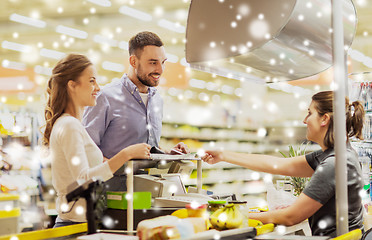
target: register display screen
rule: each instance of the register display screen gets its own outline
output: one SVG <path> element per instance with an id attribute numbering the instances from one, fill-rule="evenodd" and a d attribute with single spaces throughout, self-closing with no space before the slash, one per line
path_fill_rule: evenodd
<path id="1" fill-rule="evenodd" d="M 172 194 L 169 195 L 181 195 L 186 194 L 186 190 L 179 174 L 164 174 L 163 173 L 162 178 L 166 179 L 171 183 L 166 185 L 168 189 L 166 189 L 164 190 Z"/>

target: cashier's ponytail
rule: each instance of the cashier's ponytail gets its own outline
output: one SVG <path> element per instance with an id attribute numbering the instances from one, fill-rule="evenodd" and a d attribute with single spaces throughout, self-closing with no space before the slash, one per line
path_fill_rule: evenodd
<path id="1" fill-rule="evenodd" d="M 71 80 L 77 82 L 80 75 L 88 66 L 93 65 L 90 61 L 86 56 L 78 54 L 69 54 L 64 58 L 60 60 L 52 70 L 52 75 L 48 81 L 47 90 L 48 97 L 47 104 L 45 110 L 45 118 L 46 122 L 45 129 L 43 135 L 43 145 L 49 146 L 49 141 L 52 129 L 55 122 L 64 112 L 70 98 L 67 89 L 67 83 Z"/>
<path id="2" fill-rule="evenodd" d="M 324 92 L 319 92 L 313 95 L 312 99 L 314 103 L 315 108 L 320 116 L 322 116 L 327 113 L 329 114 L 330 118 L 330 122 L 324 141 L 324 145 L 328 148 L 334 148 L 334 124 L 333 103 L 333 99 L 334 91 L 322 91 Z M 348 97 L 345 97 L 346 128 L 347 134 L 348 139 L 354 136 L 359 139 L 363 139 L 362 131 L 364 120 L 365 112 L 363 106 L 360 101 L 355 101 L 349 105 L 349 101 Z"/>

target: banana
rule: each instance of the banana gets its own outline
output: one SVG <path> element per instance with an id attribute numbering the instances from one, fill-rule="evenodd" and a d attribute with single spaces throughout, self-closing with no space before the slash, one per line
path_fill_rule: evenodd
<path id="1" fill-rule="evenodd" d="M 226 229 L 226 222 L 228 219 L 227 213 L 226 210 L 224 210 L 218 215 L 217 224 L 217 228 L 218 230 L 222 230 Z"/>
<path id="2" fill-rule="evenodd" d="M 224 228 L 225 223 L 227 219 L 227 214 L 226 216 L 225 210 L 226 209 L 223 208 L 219 209 L 212 214 L 209 219 L 211 224 L 213 227 L 214 228 L 218 230 L 223 230 Z"/>
<path id="3" fill-rule="evenodd" d="M 243 216 L 238 209 L 236 209 L 235 205 L 229 206 L 230 204 L 226 206 L 228 209 L 227 214 L 228 212 L 228 218 L 225 225 L 227 229 L 231 229 L 238 228 L 242 225 L 243 221 Z"/>
<path id="4" fill-rule="evenodd" d="M 209 230 L 213 229 L 213 226 L 210 221 L 210 218 L 209 218 L 205 220 L 206 222 L 206 229 Z"/>
<path id="5" fill-rule="evenodd" d="M 210 223 L 215 229 L 220 230 L 230 229 L 237 228 L 241 227 L 241 226 L 243 222 L 243 216 L 238 209 L 237 210 L 234 204 L 228 204 L 223 208 L 219 209 L 212 214 L 209 219 Z"/>
<path id="6" fill-rule="evenodd" d="M 223 230 L 227 229 L 226 225 L 229 220 L 229 216 L 231 215 L 230 211 L 232 210 L 228 208 L 224 208 L 224 211 L 218 216 L 219 220 L 219 227 L 222 231 Z"/>

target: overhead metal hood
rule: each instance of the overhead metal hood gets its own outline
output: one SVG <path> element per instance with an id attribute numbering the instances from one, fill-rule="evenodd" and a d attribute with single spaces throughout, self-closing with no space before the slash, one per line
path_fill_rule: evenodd
<path id="1" fill-rule="evenodd" d="M 332 65 L 332 39 L 331 16 L 331 0 L 192 0 L 189 11 L 186 34 L 186 59 L 192 68 L 239 80 L 252 80 L 260 82 L 271 82 L 300 79 L 322 72 Z M 343 7 L 344 41 L 347 49 L 351 44 L 355 34 L 356 24 L 356 13 L 352 0 L 343 0 Z"/>

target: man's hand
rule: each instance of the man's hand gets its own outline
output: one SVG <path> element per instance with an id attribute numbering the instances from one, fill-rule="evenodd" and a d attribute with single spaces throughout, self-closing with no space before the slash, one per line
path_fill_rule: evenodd
<path id="1" fill-rule="evenodd" d="M 190 151 L 187 146 L 187 145 L 182 142 L 179 142 L 172 150 L 171 148 L 170 154 L 183 154 L 190 153 Z"/>

